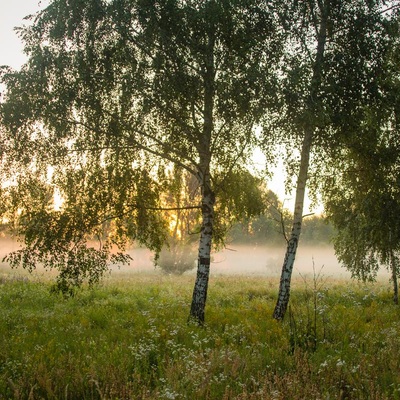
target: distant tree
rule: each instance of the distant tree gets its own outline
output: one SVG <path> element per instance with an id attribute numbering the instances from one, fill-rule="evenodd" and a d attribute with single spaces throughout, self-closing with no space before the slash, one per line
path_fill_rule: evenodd
<path id="1" fill-rule="evenodd" d="M 259 215 L 251 216 L 235 222 L 228 234 L 228 240 L 234 244 L 249 243 L 260 245 L 264 245 L 265 243 L 272 244 L 282 243 L 286 235 L 288 228 L 288 222 L 291 216 L 288 210 L 285 209 L 275 193 L 270 190 L 263 188 L 263 193 L 264 211 Z"/>
<path id="2" fill-rule="evenodd" d="M 170 223 L 170 228 L 166 245 L 162 250 L 156 264 L 165 272 L 179 274 L 194 268 L 195 252 L 195 241 L 201 226 L 199 209 L 180 209 L 178 204 L 188 204 L 195 198 L 199 199 L 200 193 L 197 181 L 194 177 L 184 171 L 173 170 L 174 179 L 170 181 L 186 180 L 184 184 L 173 184 L 168 191 L 165 201 L 168 206 L 178 205 L 177 209 L 172 208 L 167 212 Z M 229 241 L 233 227 L 241 221 L 250 220 L 263 213 L 268 206 L 263 189 L 263 180 L 254 176 L 246 171 L 235 173 L 215 177 L 215 184 L 220 193 L 215 208 L 214 240 L 218 248 L 226 244 L 227 236 Z"/>
<path id="3" fill-rule="evenodd" d="M 349 132 L 354 121 L 362 121 L 365 116 L 358 112 L 365 104 L 373 103 L 376 77 L 382 75 L 381 64 L 389 36 L 385 29 L 388 14 L 383 11 L 393 8 L 382 1 L 366 2 L 362 1 L 309 0 L 302 2 L 288 2 L 286 7 L 282 9 L 282 24 L 289 33 L 287 57 L 283 73 L 283 92 L 285 105 L 281 114 L 284 118 L 277 121 L 281 129 L 298 134 L 291 142 L 301 141 L 299 162 L 293 161 L 293 156 L 289 156 L 288 164 L 292 173 L 298 165 L 295 203 L 292 228 L 282 269 L 279 294 L 273 317 L 279 320 L 284 317 L 289 302 L 291 277 L 302 226 L 305 191 L 310 172 L 310 157 L 313 149 L 315 180 L 316 184 L 321 176 L 316 168 L 318 159 L 323 165 L 325 149 L 337 149 L 343 145 L 342 136 Z"/>
<path id="4" fill-rule="evenodd" d="M 302 227 L 302 243 L 310 245 L 321 244 L 331 244 L 335 231 L 333 225 L 327 220 L 325 216 L 317 215 L 311 215 L 304 219 L 303 218 Z"/>
<path id="5" fill-rule="evenodd" d="M 166 238 L 167 223 L 162 214 L 163 187 L 167 187 L 165 170 L 173 166 L 182 168 L 196 178 L 200 191 L 200 202 L 188 205 L 200 208 L 201 218 L 197 274 L 190 313 L 190 319 L 203 324 L 210 267 L 210 255 L 216 218 L 215 207 L 233 186 L 224 186 L 227 176 L 234 180 L 246 171 L 243 165 L 255 141 L 254 129 L 265 109 L 275 105 L 275 85 L 281 41 L 270 6 L 251 0 L 223 1 L 179 0 L 91 0 L 87 1 L 53 0 L 48 7 L 35 17 L 32 25 L 20 30 L 29 59 L 20 71 L 3 70 L 2 81 L 6 86 L 5 102 L 1 106 L 1 121 L 8 134 L 8 160 L 16 166 L 14 185 L 9 194 L 13 201 L 15 221 L 25 238 L 26 250 L 18 253 L 12 261 L 30 267 L 40 260 L 79 276 L 84 265 L 91 271 L 95 254 L 98 260 L 105 260 L 113 243 L 123 248 L 128 239 L 133 238 L 159 252 Z M 113 230 L 98 252 L 85 248 L 87 236 L 103 237 L 103 222 L 113 220 Z M 46 205 L 23 190 L 30 181 L 48 201 Z M 50 209 L 52 190 L 57 191 L 64 201 L 59 211 Z M 246 201 L 244 191 L 235 201 Z M 235 186 L 234 192 L 241 192 L 241 186 Z"/>
<path id="6" fill-rule="evenodd" d="M 200 201 L 200 192 L 198 183 L 196 178 L 183 169 L 179 167 L 173 169 L 169 172 L 168 187 L 164 187 L 165 193 L 163 201 L 166 207 L 170 207 L 170 211 L 165 211 L 167 220 L 169 221 L 169 228 L 167 236 L 167 240 L 160 252 L 159 257 L 156 261 L 156 265 L 164 272 L 170 274 L 181 274 L 188 270 L 195 268 L 196 250 L 196 241 L 200 227 L 200 210 L 197 208 L 181 208 L 185 205 Z"/>

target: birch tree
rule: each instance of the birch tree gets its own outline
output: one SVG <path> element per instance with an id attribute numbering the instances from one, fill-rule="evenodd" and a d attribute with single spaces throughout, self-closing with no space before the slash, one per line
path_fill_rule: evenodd
<path id="1" fill-rule="evenodd" d="M 374 103 L 360 110 L 365 116 L 360 124 L 352 123 L 352 133 L 344 138 L 345 146 L 329 163 L 330 174 L 323 188 L 325 209 L 328 217 L 335 225 L 337 232 L 334 242 L 335 249 L 339 259 L 355 278 L 365 281 L 374 280 L 381 266 L 385 266 L 390 272 L 393 288 L 393 300 L 398 305 L 398 285 L 400 250 L 400 149 L 399 116 L 400 109 L 399 84 L 399 26 L 397 16 L 386 26 L 391 38 L 381 68 L 384 73 L 376 75 L 378 95 L 374 99 Z M 364 140 L 360 141 L 361 136 Z"/>
<path id="2" fill-rule="evenodd" d="M 368 169 L 372 167 L 374 177 L 373 181 L 368 179 L 369 173 L 359 164 L 342 172 L 336 183 L 351 185 L 351 190 L 341 190 L 330 188 L 330 199 L 326 201 L 328 218 L 335 224 L 338 233 L 334 239 L 334 247 L 339 260 L 351 273 L 353 277 L 365 281 L 374 281 L 379 270 L 383 265 L 389 270 L 393 287 L 393 300 L 398 305 L 398 283 L 400 254 L 399 217 L 400 206 L 398 185 L 393 180 L 393 168 L 388 168 L 386 160 L 379 166 L 368 156 Z M 391 173 L 387 176 L 381 175 L 384 170 Z M 378 182 L 374 180 L 378 177 L 382 179 Z M 382 164 L 386 164 L 383 168 Z"/>
<path id="3" fill-rule="evenodd" d="M 227 180 L 244 171 L 243 165 L 254 143 L 254 128 L 264 110 L 276 103 L 274 99 L 275 72 L 281 43 L 272 12 L 266 4 L 261 7 L 256 1 L 102 0 L 53 0 L 50 5 L 33 19 L 32 25 L 20 31 L 29 59 L 20 71 L 4 71 L 2 80 L 8 86 L 2 110 L 2 121 L 9 134 L 10 146 L 14 151 L 15 161 L 25 165 L 17 176 L 16 181 L 29 172 L 37 182 L 48 182 L 47 169 L 50 164 L 53 168 L 50 186 L 59 192 L 65 203 L 57 214 L 47 208 L 38 215 L 45 216 L 44 229 L 30 231 L 28 246 L 39 243 L 44 255 L 49 247 L 69 249 L 74 239 L 83 237 L 88 231 L 102 237 L 102 221 L 113 220 L 115 234 L 111 242 L 123 246 L 127 238 L 136 238 L 158 251 L 165 237 L 165 222 L 160 216 L 164 171 L 174 165 L 195 176 L 200 192 L 200 204 L 188 205 L 198 207 L 201 212 L 201 225 L 198 251 L 198 268 L 189 318 L 203 324 L 208 284 L 216 205 Z M 22 211 L 27 222 L 21 230 L 36 226 L 37 209 L 33 207 L 30 211 Z M 10 196 L 17 200 L 15 209 L 21 210 L 21 196 Z M 63 243 L 52 240 L 63 231 Z M 15 190 L 20 194 L 23 187 L 16 182 Z M 23 254 L 15 261 L 24 261 Z"/>
<path id="4" fill-rule="evenodd" d="M 288 243 L 282 270 L 278 298 L 274 312 L 274 319 L 283 319 L 289 302 L 291 277 L 301 232 L 306 184 L 310 175 L 310 156 L 313 152 L 315 160 L 324 152 L 324 148 L 336 148 L 342 144 L 341 137 L 349 128 L 344 121 L 351 125 L 353 119 L 358 121 L 363 117 L 358 111 L 366 102 L 373 101 L 373 88 L 369 85 L 368 80 L 373 81 L 382 57 L 379 53 L 385 46 L 388 35 L 382 29 L 383 14 L 382 9 L 384 2 L 370 2 L 321 0 L 290 3 L 286 10 L 293 19 L 283 16 L 284 25 L 290 33 L 287 68 L 284 80 L 284 91 L 286 106 L 284 128 L 298 133 L 297 139 L 301 140 L 301 146 L 297 176 L 295 203 L 292 230 Z M 383 34 L 383 39 L 376 40 L 378 34 Z M 314 178 L 322 178 L 317 170 Z M 318 161 L 324 163 L 323 156 Z M 374 52 L 368 53 L 369 48 Z M 376 55 L 377 59 L 370 59 Z"/>

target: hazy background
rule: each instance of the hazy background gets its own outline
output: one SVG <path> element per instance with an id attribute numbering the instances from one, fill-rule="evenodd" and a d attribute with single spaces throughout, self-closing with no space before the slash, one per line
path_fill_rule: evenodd
<path id="1" fill-rule="evenodd" d="M 237 275 L 270 277 L 279 277 L 286 248 L 282 246 L 271 246 L 233 245 L 226 249 L 212 254 L 211 275 Z M 313 275 L 313 265 L 317 274 L 321 272 L 324 277 L 342 278 L 350 278 L 350 274 L 345 268 L 341 267 L 337 260 L 332 245 L 312 246 L 308 245 L 300 246 L 297 254 L 293 274 L 293 278 L 302 275 Z M 128 251 L 133 259 L 129 265 L 113 268 L 112 274 L 116 275 L 121 272 L 125 274 L 147 272 L 163 273 L 160 268 L 154 268 L 152 252 L 144 248 L 135 248 Z M 21 246 L 18 242 L 2 237 L 0 241 L 0 254 L 1 260 L 8 252 L 17 250 Z M 389 273 L 382 268 L 377 277 L 389 280 Z M 5 273 L 10 271 L 7 263 L 0 262 L 0 271 Z M 193 258 L 193 269 L 184 274 L 196 274 L 196 260 Z M 16 269 L 16 273 L 21 272 Z"/>

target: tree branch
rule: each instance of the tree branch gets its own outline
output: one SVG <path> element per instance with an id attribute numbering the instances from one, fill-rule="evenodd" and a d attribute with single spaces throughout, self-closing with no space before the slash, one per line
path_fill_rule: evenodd
<path id="1" fill-rule="evenodd" d="M 181 167 L 196 176 L 196 171 L 177 158 L 172 156 L 170 153 L 175 153 L 179 157 L 186 158 L 186 160 L 197 167 L 197 165 L 194 161 L 187 157 L 183 157 L 172 148 L 160 140 L 142 131 L 137 130 L 134 132 L 153 141 L 164 148 L 164 151 L 153 150 L 148 146 L 144 145 L 130 135 L 127 139 L 130 143 L 125 146 L 96 146 L 79 149 L 69 150 L 69 152 L 98 151 L 109 149 L 128 149 L 136 147 L 153 155 L 169 161 Z M 59 120 L 68 122 L 102 134 L 106 136 L 107 132 L 101 129 L 89 125 L 80 121 L 68 119 L 61 119 Z M 127 129 L 132 131 L 132 127 Z"/>

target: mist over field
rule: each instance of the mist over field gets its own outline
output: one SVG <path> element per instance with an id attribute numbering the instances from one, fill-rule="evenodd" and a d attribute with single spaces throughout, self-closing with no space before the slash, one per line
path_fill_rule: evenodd
<path id="1" fill-rule="evenodd" d="M 211 275 L 226 275 L 266 276 L 278 277 L 280 273 L 285 252 L 285 246 L 237 245 L 230 245 L 225 249 L 212 253 Z M 316 272 L 325 277 L 350 278 L 350 273 L 338 262 L 332 245 L 304 245 L 300 243 L 296 258 L 293 277 L 297 277 L 301 275 L 312 275 L 314 267 Z M 125 273 L 123 274 L 146 272 L 162 273 L 161 269 L 153 265 L 153 254 L 150 250 L 143 248 L 133 248 L 127 251 L 133 259 L 129 265 L 112 267 L 112 274 Z M 20 244 L 16 241 L 6 238 L 0 238 L 0 254 L 1 260 L 7 253 L 20 249 Z M 389 274 L 383 267 L 378 274 L 379 278 L 389 278 Z M 188 275 L 196 273 L 196 259 L 193 259 L 193 269 L 184 273 Z M 9 270 L 7 263 L 1 261 L 0 266 L 3 271 Z"/>
<path id="2" fill-rule="evenodd" d="M 223 274 L 267 275 L 275 276 L 280 275 L 286 249 L 286 246 L 247 246 L 237 245 L 214 254 L 212 267 L 214 273 Z M 300 244 L 295 262 L 294 275 L 313 273 L 313 263 L 317 273 L 322 267 L 324 275 L 347 276 L 351 275 L 343 268 L 341 268 L 335 256 L 333 247 L 324 245 L 322 246 L 301 246 Z"/>
<path id="3" fill-rule="evenodd" d="M 280 276 L 282 266 L 286 249 L 284 245 L 280 246 L 240 245 L 232 245 L 220 251 L 212 253 L 211 270 L 211 275 L 234 275 L 257 276 Z M 323 277 L 346 278 L 350 278 L 351 274 L 345 268 L 341 266 L 337 259 L 332 245 L 306 245 L 302 246 L 300 242 L 297 254 L 293 273 L 293 277 L 297 277 L 301 275 L 313 275 L 313 269 L 315 269 L 316 274 L 320 273 Z M 131 249 L 129 252 L 133 259 L 129 266 L 123 266 L 116 270 L 123 272 L 147 272 L 154 271 L 153 258 L 152 252 L 146 249 Z M 383 267 L 378 274 L 379 278 L 389 278 L 389 274 Z M 193 259 L 193 269 L 184 273 L 187 274 L 196 274 L 196 260 Z M 161 271 L 158 267 L 156 270 Z"/>

